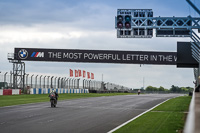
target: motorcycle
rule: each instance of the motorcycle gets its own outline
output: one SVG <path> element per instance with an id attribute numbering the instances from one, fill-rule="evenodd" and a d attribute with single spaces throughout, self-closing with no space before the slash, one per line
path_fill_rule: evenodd
<path id="1" fill-rule="evenodd" d="M 141 91 L 139 89 L 138 91 L 138 95 L 140 95 Z"/>
<path id="2" fill-rule="evenodd" d="M 56 97 L 54 93 L 52 93 L 48 96 L 50 97 L 51 107 L 56 107 L 57 102 Z"/>

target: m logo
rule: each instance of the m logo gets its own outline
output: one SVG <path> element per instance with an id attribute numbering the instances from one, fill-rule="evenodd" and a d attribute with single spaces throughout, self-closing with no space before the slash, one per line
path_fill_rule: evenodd
<path id="1" fill-rule="evenodd" d="M 39 58 L 44 57 L 44 52 L 33 52 L 31 56 L 32 57 L 41 57 Z"/>

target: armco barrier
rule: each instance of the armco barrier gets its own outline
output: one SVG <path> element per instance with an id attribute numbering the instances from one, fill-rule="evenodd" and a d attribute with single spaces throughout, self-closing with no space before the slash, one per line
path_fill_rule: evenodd
<path id="1" fill-rule="evenodd" d="M 53 90 L 57 90 L 55 91 L 59 94 L 66 93 L 89 93 L 89 90 L 87 89 L 65 89 L 61 88 L 57 89 L 43 88 L 31 88 L 30 90 L 30 94 L 48 94 Z"/>
<path id="2" fill-rule="evenodd" d="M 21 95 L 21 90 L 19 89 L 0 89 L 0 95 Z"/>
<path id="3" fill-rule="evenodd" d="M 42 94 L 42 89 L 40 87 L 38 90 L 38 94 Z"/>
<path id="4" fill-rule="evenodd" d="M 47 89 L 45 88 L 41 91 L 43 91 L 42 94 L 47 94 Z"/>
<path id="5" fill-rule="evenodd" d="M 3 89 L 3 95 L 12 95 L 12 89 Z"/>
<path id="6" fill-rule="evenodd" d="M 12 95 L 21 95 L 21 90 L 19 89 L 12 89 Z"/>

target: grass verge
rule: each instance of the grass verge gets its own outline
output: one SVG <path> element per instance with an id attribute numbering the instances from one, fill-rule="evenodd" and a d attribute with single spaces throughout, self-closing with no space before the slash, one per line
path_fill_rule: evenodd
<path id="1" fill-rule="evenodd" d="M 171 99 L 157 107 L 151 111 L 145 114 L 131 122 L 114 132 L 115 133 L 182 133 L 185 121 L 186 113 L 188 111 L 191 98 L 192 97 L 186 96 L 181 96 L 183 97 L 179 97 Z"/>
<path id="2" fill-rule="evenodd" d="M 49 101 L 48 94 L 40 94 L 36 95 L 10 95 L 0 96 L 0 107 L 7 106 L 18 105 L 23 104 L 34 103 L 43 102 L 47 102 Z M 75 99 L 82 98 L 95 97 L 108 96 L 125 95 L 130 95 L 130 93 L 104 93 L 100 94 L 92 93 L 86 93 L 84 94 L 59 94 L 59 100 Z"/>

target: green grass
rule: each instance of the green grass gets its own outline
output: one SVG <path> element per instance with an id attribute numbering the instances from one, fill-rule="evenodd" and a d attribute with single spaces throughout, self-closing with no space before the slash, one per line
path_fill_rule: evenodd
<path id="1" fill-rule="evenodd" d="M 189 106 L 191 99 L 191 97 L 189 96 L 183 96 L 175 98 L 169 100 L 163 104 L 162 104 L 151 111 L 166 111 L 177 112 L 181 112 L 188 111 Z"/>
<path id="2" fill-rule="evenodd" d="M 181 96 L 183 97 L 178 97 L 170 100 L 162 104 L 151 111 L 145 114 L 131 122 L 114 132 L 115 133 L 178 133 L 176 132 L 181 133 L 183 130 L 186 114 L 185 112 L 188 111 L 189 106 L 191 98 L 192 97 L 186 96 Z"/>
<path id="3" fill-rule="evenodd" d="M 48 94 L 40 94 L 36 95 L 14 95 L 0 96 L 0 107 L 7 106 L 17 105 L 24 104 L 32 103 L 43 102 L 48 102 L 49 100 Z M 59 100 L 75 99 L 82 98 L 95 97 L 108 96 L 125 95 L 130 95 L 130 93 L 104 93 L 100 94 L 92 93 L 86 93 L 84 94 L 59 94 Z"/>

